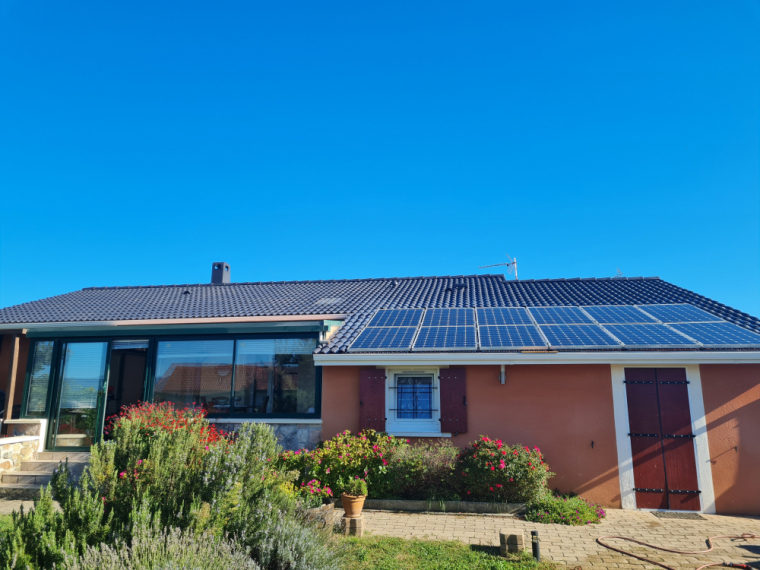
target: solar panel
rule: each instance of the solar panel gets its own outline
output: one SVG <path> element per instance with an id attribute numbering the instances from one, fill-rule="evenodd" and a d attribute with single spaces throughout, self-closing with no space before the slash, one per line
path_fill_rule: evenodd
<path id="1" fill-rule="evenodd" d="M 651 323 L 655 323 L 657 320 L 633 306 L 623 305 L 618 306 L 587 306 L 581 307 L 589 314 L 600 324 Z"/>
<path id="2" fill-rule="evenodd" d="M 487 326 L 479 326 L 480 345 L 482 349 L 487 350 L 502 349 L 545 348 L 547 345 L 537 329 L 534 325 L 491 325 Z"/>
<path id="3" fill-rule="evenodd" d="M 533 323 L 526 309 L 521 307 L 505 308 L 481 308 L 477 309 L 478 325 L 525 325 Z"/>
<path id="4" fill-rule="evenodd" d="M 369 328 L 364 329 L 356 339 L 348 350 L 351 351 L 406 351 L 410 349 L 417 327 L 383 327 Z"/>
<path id="5" fill-rule="evenodd" d="M 571 306 L 564 306 L 562 307 L 530 307 L 529 309 L 538 324 L 593 324 L 593 320 L 586 315 L 579 307 Z"/>
<path id="6" fill-rule="evenodd" d="M 426 327 L 422 326 L 415 342 L 413 350 L 475 350 L 477 346 L 474 326 Z"/>
<path id="7" fill-rule="evenodd" d="M 720 318 L 688 304 L 676 304 L 674 305 L 640 305 L 639 308 L 661 321 L 665 323 L 712 322 L 725 322 Z"/>
<path id="8" fill-rule="evenodd" d="M 728 322 L 703 323 L 683 323 L 670 325 L 675 329 L 693 338 L 707 347 L 760 347 L 760 335 Z"/>
<path id="9" fill-rule="evenodd" d="M 427 309 L 422 326 L 424 327 L 433 326 L 475 326 L 475 319 L 474 310 L 470 308 L 442 308 L 440 309 Z"/>
<path id="10" fill-rule="evenodd" d="M 542 325 L 540 328 L 552 348 L 566 348 L 570 349 L 591 348 L 601 348 L 620 347 L 620 345 L 612 338 L 598 325 Z"/>
<path id="11" fill-rule="evenodd" d="M 422 317 L 423 309 L 384 309 L 378 311 L 367 326 L 370 327 L 385 327 L 390 326 L 397 327 L 418 326 Z"/>
<path id="12" fill-rule="evenodd" d="M 691 347 L 696 347 L 700 346 L 662 324 L 607 324 L 603 327 L 611 333 L 623 343 L 626 347 L 637 348 L 649 347 L 668 348 Z"/>

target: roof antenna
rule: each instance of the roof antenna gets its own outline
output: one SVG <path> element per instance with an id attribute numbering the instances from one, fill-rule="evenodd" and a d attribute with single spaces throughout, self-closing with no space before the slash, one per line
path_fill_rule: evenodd
<path id="1" fill-rule="evenodd" d="M 509 260 L 509 262 L 502 263 L 483 266 L 479 266 L 480 269 L 501 266 L 506 266 L 509 268 L 507 273 L 512 274 L 514 271 L 515 280 L 519 280 L 517 268 L 517 262 L 516 258 L 512 259 L 507 253 L 507 257 Z"/>
<path id="2" fill-rule="evenodd" d="M 620 268 L 618 266 L 617 271 L 617 272 L 615 276 L 616 278 L 620 278 L 624 277 L 624 275 Z"/>

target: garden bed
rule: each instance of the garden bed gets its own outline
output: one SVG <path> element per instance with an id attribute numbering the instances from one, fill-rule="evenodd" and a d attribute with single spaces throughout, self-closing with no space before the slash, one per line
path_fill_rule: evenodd
<path id="1" fill-rule="evenodd" d="M 364 508 L 370 510 L 379 510 L 409 512 L 438 512 L 461 513 L 492 514 L 508 514 L 515 515 L 524 514 L 527 506 L 523 503 L 507 503 L 464 501 L 432 501 L 410 500 L 392 500 L 372 499 L 368 498 L 364 504 Z M 340 497 L 335 502 L 335 507 L 342 507 Z"/>

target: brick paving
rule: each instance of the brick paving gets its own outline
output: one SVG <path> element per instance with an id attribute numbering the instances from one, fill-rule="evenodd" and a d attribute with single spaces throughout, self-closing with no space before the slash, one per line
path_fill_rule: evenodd
<path id="1" fill-rule="evenodd" d="M 503 528 L 521 529 L 525 532 L 526 546 L 530 547 L 530 530 L 539 530 L 542 560 L 597 570 L 616 568 L 635 570 L 657 569 L 658 567 L 601 547 L 595 539 L 604 535 L 621 535 L 677 550 L 706 550 L 706 538 L 717 535 L 751 533 L 760 536 L 760 518 L 702 515 L 707 520 L 664 519 L 642 511 L 608 510 L 608 515 L 600 524 L 579 527 L 551 524 L 537 524 L 506 515 L 484 515 L 433 513 L 406 513 L 364 510 L 367 533 L 407 538 L 420 538 L 457 540 L 476 545 L 499 546 L 499 530 Z M 611 539 L 606 542 L 618 547 L 684 570 L 713 562 L 741 562 L 760 569 L 760 538 L 746 541 L 723 539 L 714 540 L 715 548 L 709 554 L 681 555 L 654 550 L 623 541 Z"/>

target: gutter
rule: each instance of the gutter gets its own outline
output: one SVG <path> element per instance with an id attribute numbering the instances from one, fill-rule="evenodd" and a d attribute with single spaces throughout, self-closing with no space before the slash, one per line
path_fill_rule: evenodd
<path id="1" fill-rule="evenodd" d="M 681 365 L 714 363 L 735 364 L 760 363 L 760 351 L 733 352 L 707 351 L 639 352 L 613 352 L 504 353 L 404 353 L 362 354 L 314 354 L 315 364 L 319 366 L 404 366 L 417 365 L 434 366 L 523 364 L 527 365 L 544 364 L 640 364 L 644 363 Z"/>
<path id="2" fill-rule="evenodd" d="M 344 314 L 326 314 L 322 315 L 291 315 L 247 317 L 186 318 L 168 319 L 151 319 L 127 320 L 59 322 L 17 323 L 0 324 L 0 331 L 24 329 L 40 329 L 86 327 L 112 327 L 135 326 L 172 325 L 248 323 L 261 322 L 321 321 L 326 320 L 345 320 L 348 315 Z"/>

